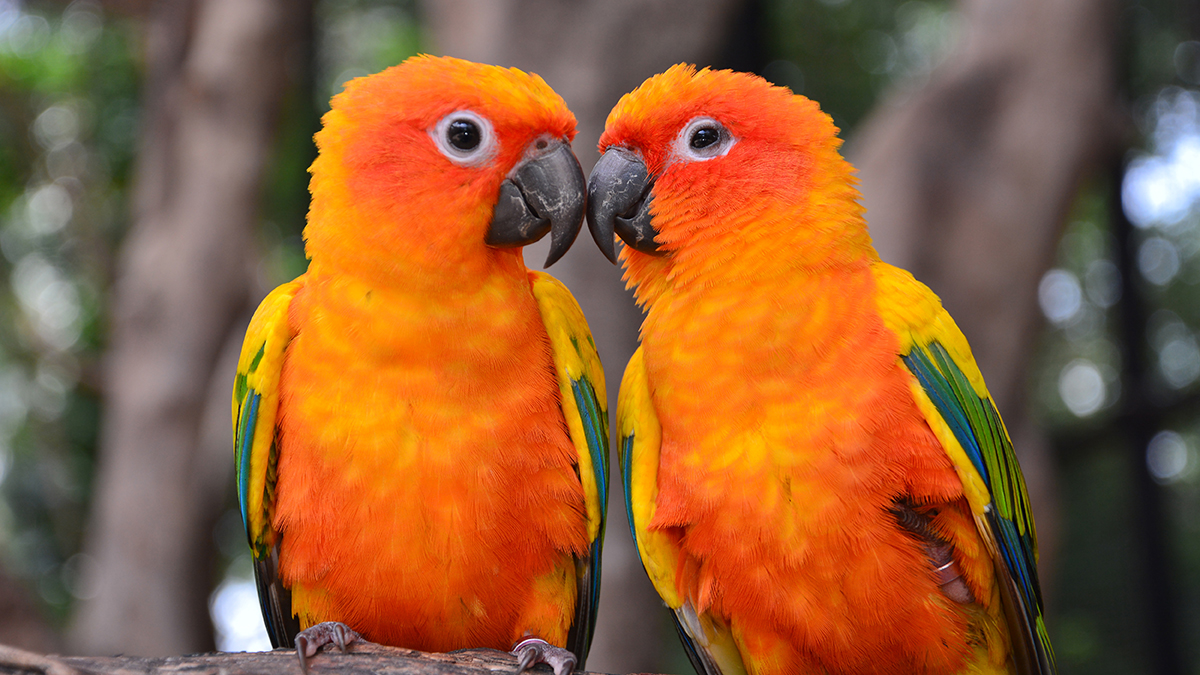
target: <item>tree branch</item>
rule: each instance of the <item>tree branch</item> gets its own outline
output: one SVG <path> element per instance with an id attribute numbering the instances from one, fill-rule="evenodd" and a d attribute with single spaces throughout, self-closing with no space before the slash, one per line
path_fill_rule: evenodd
<path id="1" fill-rule="evenodd" d="M 46 656 L 0 645 L 0 675 L 27 675 L 31 672 L 47 675 L 247 675 L 299 675 L 299 665 L 294 651 L 283 649 L 270 652 L 217 653 L 156 658 L 129 656 L 101 657 L 74 657 Z M 310 659 L 310 669 L 323 675 L 466 675 L 516 675 L 517 659 L 509 653 L 490 649 L 475 649 L 446 653 L 429 653 L 368 643 L 352 645 L 348 653 L 340 654 L 333 648 Z M 539 666 L 531 672 L 544 674 L 550 672 L 547 666 Z M 583 671 L 576 671 L 581 675 L 589 675 Z"/>

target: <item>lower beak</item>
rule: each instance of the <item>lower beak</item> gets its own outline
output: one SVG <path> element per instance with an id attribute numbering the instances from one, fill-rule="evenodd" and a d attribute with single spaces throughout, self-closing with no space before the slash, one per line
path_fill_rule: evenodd
<path id="1" fill-rule="evenodd" d="M 571 246 L 581 229 L 585 207 L 585 179 L 580 165 L 567 143 L 557 142 L 554 146 L 518 164 L 501 184 L 497 203 L 485 239 L 487 245 L 500 248 L 524 246 L 536 242 L 549 232 L 551 236 L 550 252 L 544 266 L 548 267 L 561 258 Z"/>
<path id="2" fill-rule="evenodd" d="M 611 262 L 616 263 L 614 232 L 629 246 L 643 253 L 658 255 L 662 253 L 655 239 L 657 232 L 652 226 L 650 210 L 654 182 L 641 158 L 625 149 L 616 147 L 608 149 L 595 166 L 589 178 L 587 212 L 589 228 L 599 248 Z"/>

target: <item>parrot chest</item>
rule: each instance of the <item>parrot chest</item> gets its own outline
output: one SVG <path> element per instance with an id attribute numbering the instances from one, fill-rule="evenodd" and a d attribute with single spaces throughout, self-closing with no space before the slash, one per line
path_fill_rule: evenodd
<path id="1" fill-rule="evenodd" d="M 373 640 L 423 649 L 443 650 L 483 644 L 508 649 L 521 615 L 531 603 L 571 604 L 574 581 L 563 574 L 574 552 L 586 549 L 582 490 L 573 468 L 574 448 L 565 430 L 545 334 L 533 299 L 521 296 L 519 286 L 436 303 L 373 291 L 332 288 L 321 298 L 301 298 L 295 307 L 306 313 L 289 350 L 281 382 L 280 452 L 275 521 L 282 535 L 281 572 L 310 621 L 345 620 Z"/>
<path id="2" fill-rule="evenodd" d="M 763 661 L 791 663 L 782 672 L 816 672 L 837 663 L 847 668 L 828 672 L 918 672 L 917 662 L 962 667 L 967 626 L 962 608 L 940 600 L 926 554 L 889 511 L 897 498 L 908 497 L 921 503 L 953 501 L 961 495 L 961 484 L 912 400 L 907 373 L 897 356 L 897 342 L 871 310 L 870 279 L 852 276 L 822 280 L 825 286 L 791 294 L 802 303 L 772 298 L 734 301 L 716 311 L 692 309 L 699 321 L 685 330 L 661 331 L 677 319 L 666 311 L 642 340 L 647 372 L 662 429 L 657 508 L 651 527 L 675 533 L 683 560 L 677 580 L 682 596 L 730 624 L 744 655 L 751 652 Z M 672 311 L 687 311 L 687 303 L 676 303 Z"/>

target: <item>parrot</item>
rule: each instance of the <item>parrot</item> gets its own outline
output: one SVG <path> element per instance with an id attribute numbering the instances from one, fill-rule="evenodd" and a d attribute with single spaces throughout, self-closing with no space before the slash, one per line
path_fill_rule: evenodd
<path id="1" fill-rule="evenodd" d="M 237 496 L 252 555 L 261 608 L 273 646 L 296 647 L 302 670 L 321 647 L 362 640 L 427 651 L 485 648 L 514 650 L 522 671 L 542 661 L 564 675 L 586 660 L 596 619 L 607 496 L 608 420 L 603 372 L 587 321 L 569 290 L 551 275 L 526 269 L 521 248 L 550 233 L 549 266 L 566 252 L 583 225 L 587 181 L 570 145 L 577 123 L 561 98 L 536 74 L 452 58 L 421 55 L 370 76 L 351 80 L 334 99 L 314 138 L 319 152 L 309 170 L 311 199 L 304 235 L 307 272 L 267 294 L 249 322 L 231 395 Z"/>
<path id="2" fill-rule="evenodd" d="M 639 346 L 626 367 L 618 395 L 616 431 L 626 513 L 644 569 L 670 611 L 689 657 L 699 675 L 1054 673 L 1054 658 L 1043 618 L 1034 521 L 1013 446 L 963 334 L 932 291 L 906 271 L 882 262 L 872 244 L 852 167 L 839 153 L 838 129 L 817 103 L 751 74 L 679 64 L 647 80 L 616 102 L 598 144 L 602 156 L 589 176 L 587 220 L 598 247 L 613 263 L 618 259 L 644 313 Z"/>

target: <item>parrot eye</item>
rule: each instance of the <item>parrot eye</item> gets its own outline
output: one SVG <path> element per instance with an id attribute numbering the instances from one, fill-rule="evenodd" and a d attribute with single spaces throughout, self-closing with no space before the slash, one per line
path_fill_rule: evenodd
<path id="1" fill-rule="evenodd" d="M 692 132 L 689 143 L 692 149 L 697 150 L 701 150 L 714 144 L 720 141 L 720 130 L 706 126 L 698 128 Z"/>
<path id="2" fill-rule="evenodd" d="M 676 141 L 674 154 L 680 159 L 690 161 L 704 161 L 725 155 L 737 141 L 722 124 L 709 117 L 697 117 L 690 121 L 680 133 Z"/>
<path id="3" fill-rule="evenodd" d="M 462 110 L 451 113 L 440 120 L 429 132 L 439 150 L 454 163 L 464 166 L 480 166 L 494 157 L 496 150 L 496 140 L 492 125 L 488 120 L 470 110 Z"/>
<path id="4" fill-rule="evenodd" d="M 477 147 L 481 141 L 481 132 L 477 125 L 471 120 L 460 119 L 456 119 L 449 124 L 447 137 L 450 144 L 456 148 L 463 151 L 469 151 Z"/>

